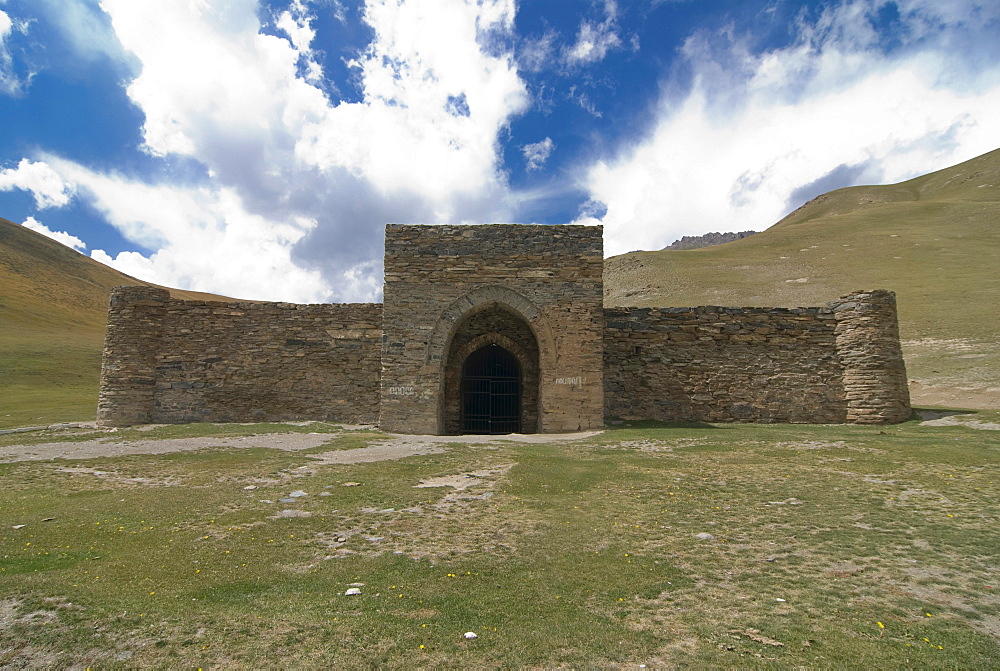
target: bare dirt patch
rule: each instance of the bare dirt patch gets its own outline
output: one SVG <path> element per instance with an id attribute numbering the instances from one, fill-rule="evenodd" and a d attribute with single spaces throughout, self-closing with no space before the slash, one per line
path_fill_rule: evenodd
<path id="1" fill-rule="evenodd" d="M 104 470 L 87 467 L 59 467 L 57 472 L 75 475 L 91 475 L 112 482 L 129 485 L 127 484 L 146 486 L 179 486 L 183 484 L 182 480 L 175 478 L 129 477 L 111 470 Z"/>
<path id="2" fill-rule="evenodd" d="M 298 451 L 317 448 L 337 438 L 343 433 L 270 433 L 239 437 L 198 437 L 139 440 L 121 440 L 114 437 L 25 445 L 0 446 L 0 463 L 62 459 L 84 459 L 130 455 L 161 454 L 219 448 L 253 449 L 262 448 L 286 451 Z M 601 433 L 593 431 L 562 434 L 513 434 L 501 436 L 443 436 L 390 434 L 390 438 L 376 442 L 364 448 L 328 452 L 310 456 L 323 464 L 350 464 L 392 460 L 420 454 L 430 454 L 443 451 L 439 445 L 453 443 L 485 445 L 499 441 L 529 443 L 543 443 L 585 439 Z"/>
<path id="3" fill-rule="evenodd" d="M 472 472 L 426 479 L 421 481 L 415 487 L 424 488 L 450 487 L 456 490 L 463 490 L 485 484 L 490 480 L 506 473 L 515 464 L 505 464 L 488 469 Z"/>
<path id="4" fill-rule="evenodd" d="M 708 443 L 708 438 L 689 438 L 685 439 L 676 439 L 668 441 L 649 439 L 622 441 L 603 446 L 608 449 L 632 449 L 647 453 L 653 453 L 667 451 L 677 448 L 701 445 Z"/>
<path id="5" fill-rule="evenodd" d="M 912 404 L 921 406 L 982 409 L 1000 409 L 1000 381 L 997 364 L 1000 360 L 1000 344 L 994 340 L 922 338 L 902 342 L 903 349 L 910 378 L 909 390 Z"/>
<path id="6" fill-rule="evenodd" d="M 1000 430 L 1000 423 L 990 422 L 984 422 L 968 416 L 954 414 L 934 419 L 927 420 L 920 422 L 921 426 L 960 426 L 972 429 L 983 430 Z"/>
<path id="7" fill-rule="evenodd" d="M 237 437 L 199 437 L 138 440 L 119 440 L 113 437 L 86 440 L 0 447 L 0 462 L 35 461 L 58 459 L 84 459 L 133 455 L 163 454 L 217 448 L 233 448 L 242 449 L 263 448 L 294 451 L 316 448 L 338 436 L 334 433 L 282 433 Z"/>
<path id="8" fill-rule="evenodd" d="M 416 559 L 425 558 L 436 561 L 449 557 L 483 551 L 507 553 L 514 552 L 518 542 L 536 526 L 537 520 L 527 511 L 508 512 L 499 514 L 493 501 L 496 491 L 506 480 L 507 473 L 517 464 L 501 463 L 466 472 L 422 479 L 412 486 L 425 489 L 448 488 L 452 490 L 440 498 L 403 509 L 366 507 L 359 510 L 360 515 L 343 517 L 339 528 L 332 532 L 323 531 L 316 534 L 313 542 L 330 552 L 325 559 L 343 558 L 353 555 L 377 556 L 388 553 L 407 556 Z"/>

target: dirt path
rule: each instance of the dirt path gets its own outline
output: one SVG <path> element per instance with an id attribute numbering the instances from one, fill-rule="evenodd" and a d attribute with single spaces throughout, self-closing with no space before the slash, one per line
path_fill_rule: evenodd
<path id="1" fill-rule="evenodd" d="M 105 438 L 0 447 L 0 463 L 62 459 L 84 459 L 145 454 L 160 454 L 216 448 L 261 448 L 296 451 L 319 447 L 337 437 L 339 433 L 274 433 L 240 437 L 201 437 L 162 439 L 120 440 L 111 435 Z M 309 456 L 323 463 L 358 463 L 389 460 L 421 454 L 441 452 L 447 443 L 486 444 L 501 441 L 532 443 L 586 439 L 600 432 L 580 432 L 568 434 L 546 434 L 494 436 L 441 436 L 389 434 L 390 438 L 377 440 L 367 447 L 349 450 L 337 450 Z"/>

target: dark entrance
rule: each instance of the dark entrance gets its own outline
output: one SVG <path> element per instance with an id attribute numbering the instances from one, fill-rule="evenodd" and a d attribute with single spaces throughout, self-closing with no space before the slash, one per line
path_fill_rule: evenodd
<path id="1" fill-rule="evenodd" d="M 517 359 L 510 351 L 492 343 L 471 353 L 463 365 L 461 388 L 462 432 L 472 434 L 500 434 L 521 432 L 521 372 Z"/>

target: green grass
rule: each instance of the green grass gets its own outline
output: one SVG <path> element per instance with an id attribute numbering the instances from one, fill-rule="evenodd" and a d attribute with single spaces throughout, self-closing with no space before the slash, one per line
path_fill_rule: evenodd
<path id="1" fill-rule="evenodd" d="M 386 439 L 377 432 L 340 432 L 326 426 L 207 425 L 114 433 L 114 439 L 241 435 L 279 430 L 332 432 L 327 446 L 303 452 L 220 449 L 118 458 L 0 464 L 0 664 L 15 666 L 190 667 L 250 666 L 388 668 L 608 667 L 613 665 L 862 668 L 991 668 L 1000 654 L 1000 539 L 1000 433 L 957 426 L 925 426 L 910 422 L 889 428 L 842 426 L 639 426 L 620 428 L 581 442 L 449 444 L 439 453 L 357 465 L 322 464 L 309 456 Z M 415 487 L 422 479 L 479 474 L 467 489 Z M 1000 413 L 974 413 L 962 421 L 999 422 Z M 365 583 L 360 597 L 343 596 L 355 582 Z M 278 502 L 295 489 L 309 493 L 289 503 Z M 30 440 L 52 442 L 53 435 L 32 435 Z"/>
<path id="2" fill-rule="evenodd" d="M 62 333 L 24 328 L 17 331 L 0 333 L 0 429 L 15 427 L 43 425 L 61 422 L 93 420 L 96 413 L 101 352 L 103 334 L 94 332 Z"/>

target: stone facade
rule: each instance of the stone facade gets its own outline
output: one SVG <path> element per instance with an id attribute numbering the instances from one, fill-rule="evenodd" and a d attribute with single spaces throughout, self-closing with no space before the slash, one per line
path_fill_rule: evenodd
<path id="1" fill-rule="evenodd" d="M 717 307 L 638 309 L 607 309 L 604 341 L 605 371 L 605 414 L 609 420 L 637 420 L 727 422 L 889 423 L 907 420 L 910 412 L 905 370 L 899 343 L 894 294 L 887 291 L 855 292 L 823 308 L 735 308 Z"/>
<path id="2" fill-rule="evenodd" d="M 382 306 L 377 304 L 313 305 L 244 302 L 228 303 L 172 300 L 166 290 L 149 287 L 116 287 L 111 294 L 108 329 L 104 348 L 98 421 L 107 426 L 123 426 L 142 423 L 178 423 L 208 421 L 254 422 L 305 419 L 328 419 L 356 423 L 376 423 L 378 416 Z"/>
<path id="3" fill-rule="evenodd" d="M 156 287 L 118 287 L 111 294 L 98 412 L 99 423 L 106 426 L 204 421 L 267 421 L 309 419 L 378 424 L 384 429 L 403 433 L 554 432 L 599 428 L 607 421 L 632 420 L 731 422 L 887 423 L 907 420 L 910 411 L 893 294 L 886 291 L 854 292 L 822 308 L 604 308 L 602 304 L 602 231 L 601 227 L 517 225 L 445 226 L 390 225 L 386 229 L 384 304 L 301 305 L 283 303 L 179 301 Z"/>
<path id="4" fill-rule="evenodd" d="M 836 349 L 835 314 L 828 308 L 783 309 L 699 307 L 650 309 L 608 309 L 605 336 L 605 409 L 608 419 L 632 420 L 649 419 L 660 420 L 774 422 L 843 422 L 846 416 L 842 366 Z"/>
<path id="5" fill-rule="evenodd" d="M 495 343 L 516 354 L 525 375 L 524 429 L 545 432 L 573 431 L 603 426 L 603 244 L 601 227 L 528 225 L 432 226 L 391 225 L 386 228 L 381 426 L 392 431 L 422 433 L 457 432 L 461 365 L 473 349 Z"/>
<path id="6" fill-rule="evenodd" d="M 836 348 L 844 369 L 843 382 L 847 411 L 843 421 L 863 424 L 896 423 L 909 419 L 911 413 L 906 374 L 899 336 L 895 295 L 890 291 L 879 290 L 868 292 L 860 291 L 851 293 L 830 304 L 837 318 L 836 337 Z"/>

